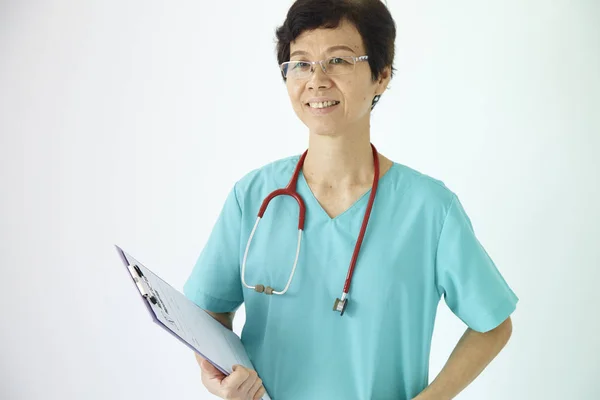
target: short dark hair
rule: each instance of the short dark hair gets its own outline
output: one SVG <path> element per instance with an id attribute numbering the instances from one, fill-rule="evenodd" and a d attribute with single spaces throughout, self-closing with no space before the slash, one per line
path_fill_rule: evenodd
<path id="1" fill-rule="evenodd" d="M 395 69 L 393 65 L 395 50 L 395 42 L 396 30 L 395 23 L 385 4 L 379 0 L 296 0 L 290 8 L 283 25 L 276 29 L 278 65 L 289 60 L 290 56 L 290 43 L 306 31 L 321 28 L 333 29 L 338 27 L 342 21 L 346 20 L 354 25 L 360 34 L 366 51 L 373 81 L 377 80 L 385 67 L 391 66 L 391 77 Z M 372 109 L 379 99 L 377 95 L 372 104 Z"/>

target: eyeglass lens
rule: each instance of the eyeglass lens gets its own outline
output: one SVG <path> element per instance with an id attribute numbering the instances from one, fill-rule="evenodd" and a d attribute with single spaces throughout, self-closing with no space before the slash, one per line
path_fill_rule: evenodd
<path id="1" fill-rule="evenodd" d="M 353 72 L 355 64 L 354 58 L 350 57 L 333 57 L 326 60 L 322 63 L 325 68 L 325 72 L 330 75 L 335 75 L 348 74 Z M 283 70 L 284 76 L 288 78 L 296 78 L 309 76 L 311 73 L 313 65 L 311 63 L 304 61 L 291 61 L 283 64 Z M 319 68 L 321 67 L 315 64 L 315 68 Z"/>

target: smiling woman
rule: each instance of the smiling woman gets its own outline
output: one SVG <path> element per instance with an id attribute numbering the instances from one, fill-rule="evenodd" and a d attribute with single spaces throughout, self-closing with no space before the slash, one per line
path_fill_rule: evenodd
<path id="1" fill-rule="evenodd" d="M 311 131 L 332 134 L 337 130 L 347 131 L 349 127 L 359 131 L 364 129 L 369 120 L 368 112 L 374 108 L 393 75 L 394 44 L 396 31 L 394 21 L 384 4 L 377 0 L 363 1 L 314 2 L 304 0 L 296 2 L 290 9 L 286 20 L 276 33 L 278 41 L 277 54 L 283 77 L 287 84 L 288 92 L 295 112 Z M 329 96 L 322 96 L 322 92 L 327 92 Z M 336 104 L 323 104 L 330 101 Z M 311 118 L 315 116 L 328 118 Z"/>
<path id="2" fill-rule="evenodd" d="M 478 334 L 510 326 L 510 316 L 518 300 L 475 235 L 468 217 L 456 195 L 438 180 L 382 156 L 371 143 L 371 113 L 393 76 L 395 24 L 386 6 L 379 0 L 298 0 L 292 5 L 283 25 L 276 30 L 278 62 L 295 114 L 308 129 L 308 149 L 302 154 L 284 158 L 250 172 L 234 184 L 216 224 L 184 288 L 185 295 L 231 329 L 231 314 L 244 302 L 247 318 L 241 338 L 257 371 L 238 368 L 228 378 L 201 359 L 203 383 L 213 394 L 229 399 L 258 399 L 266 391 L 275 399 L 375 399 L 452 398 L 473 379 L 508 340 L 509 333 L 482 336 Z M 453 312 L 469 326 L 469 333 L 436 383 L 428 386 L 429 353 L 437 307 L 442 295 Z"/>

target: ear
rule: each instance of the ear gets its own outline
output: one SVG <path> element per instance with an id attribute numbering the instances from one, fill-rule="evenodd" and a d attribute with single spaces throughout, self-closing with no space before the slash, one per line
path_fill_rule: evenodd
<path id="1" fill-rule="evenodd" d="M 377 85 L 375 94 L 377 95 L 381 95 L 384 93 L 388 86 L 391 79 L 391 66 L 386 66 L 382 71 L 379 76 L 378 80 L 376 82 Z"/>

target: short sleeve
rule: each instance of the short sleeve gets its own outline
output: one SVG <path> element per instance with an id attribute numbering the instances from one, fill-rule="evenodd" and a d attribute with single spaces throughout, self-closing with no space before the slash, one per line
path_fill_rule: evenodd
<path id="1" fill-rule="evenodd" d="M 507 283 L 486 251 L 476 237 L 470 220 L 457 197 L 455 195 L 444 221 L 438 244 L 436 259 L 436 273 L 438 294 L 444 295 L 446 303 L 453 313 L 472 329 L 481 332 L 486 332 L 496 327 L 510 316 L 515 309 L 518 299 Z"/>
<path id="2" fill-rule="evenodd" d="M 235 311 L 243 302 L 239 262 L 241 219 L 241 209 L 239 205 L 234 187 L 228 195 L 223 207 L 206 244 L 202 250 L 192 271 L 183 288 L 184 295 L 200 307 L 210 312 L 222 313 Z"/>

